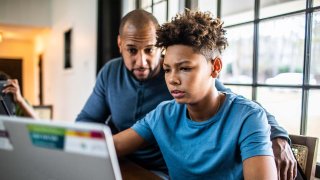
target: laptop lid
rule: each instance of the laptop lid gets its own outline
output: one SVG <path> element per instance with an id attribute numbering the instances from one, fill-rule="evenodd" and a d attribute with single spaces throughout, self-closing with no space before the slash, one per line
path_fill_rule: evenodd
<path id="1" fill-rule="evenodd" d="M 84 179 L 107 180 L 121 179 L 121 174 L 114 146 L 111 132 L 108 126 L 98 124 L 80 123 L 75 123 L 39 121 L 23 118 L 4 116 L 0 116 L 0 179 L 7 180 L 18 180 L 23 179 L 42 180 L 46 179 L 55 180 L 77 180 Z"/>

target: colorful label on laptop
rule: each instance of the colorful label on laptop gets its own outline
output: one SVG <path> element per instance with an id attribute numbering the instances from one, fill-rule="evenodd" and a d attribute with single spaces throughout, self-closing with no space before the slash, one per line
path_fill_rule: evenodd
<path id="1" fill-rule="evenodd" d="M 103 132 L 85 131 L 71 130 L 63 128 L 41 125 L 28 125 L 29 134 L 33 145 L 44 148 L 53 149 L 59 149 L 68 152 L 100 157 L 107 157 L 108 155 L 105 138 Z"/>
<path id="2" fill-rule="evenodd" d="M 27 125 L 27 127 L 29 131 L 29 135 L 31 139 L 33 145 L 40 147 L 42 147 L 52 149 L 63 149 L 64 145 L 64 139 L 65 129 L 63 128 L 52 127 L 40 125 Z"/>
<path id="3" fill-rule="evenodd" d="M 66 132 L 65 141 L 65 151 L 70 152 L 85 154 L 100 157 L 107 157 L 108 155 L 105 138 L 102 132 L 93 132 L 95 131 L 87 132 L 82 132 L 69 130 Z"/>
<path id="4" fill-rule="evenodd" d="M 2 121 L 0 121 L 0 149 L 12 151 L 13 149 L 12 143 L 11 143 L 9 138 L 9 134 L 4 125 Z"/>

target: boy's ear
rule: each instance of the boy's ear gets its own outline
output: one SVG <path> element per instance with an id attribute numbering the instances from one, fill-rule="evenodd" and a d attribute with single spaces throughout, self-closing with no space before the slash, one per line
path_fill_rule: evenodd
<path id="1" fill-rule="evenodd" d="M 121 42 L 121 38 L 119 34 L 117 38 L 117 43 L 119 50 L 120 53 L 122 53 Z"/>
<path id="2" fill-rule="evenodd" d="M 216 57 L 216 58 L 211 60 L 211 64 L 212 70 L 211 76 L 214 78 L 217 78 L 222 68 L 222 62 L 220 58 L 221 57 Z"/>

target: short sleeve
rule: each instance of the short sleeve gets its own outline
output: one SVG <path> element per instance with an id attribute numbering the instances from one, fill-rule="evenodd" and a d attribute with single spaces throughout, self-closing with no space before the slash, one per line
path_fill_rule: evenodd
<path id="1" fill-rule="evenodd" d="M 249 112 L 248 111 L 248 115 L 242 126 L 239 141 L 240 148 L 242 160 L 243 161 L 248 158 L 256 156 L 273 156 L 273 153 L 270 138 L 270 127 L 268 124 L 265 112 L 261 109 L 256 109 Z"/>
<path id="2" fill-rule="evenodd" d="M 135 131 L 144 139 L 149 143 L 154 143 L 155 141 L 154 135 L 153 134 L 152 127 L 154 127 L 157 120 L 157 113 L 156 109 L 150 112 L 143 118 L 137 121 L 131 128 Z"/>

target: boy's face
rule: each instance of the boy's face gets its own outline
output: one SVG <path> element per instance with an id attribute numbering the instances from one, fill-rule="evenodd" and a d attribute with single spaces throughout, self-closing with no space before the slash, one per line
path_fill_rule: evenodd
<path id="1" fill-rule="evenodd" d="M 133 75 L 138 81 L 143 81 L 156 74 L 155 70 L 159 69 L 160 57 L 161 53 L 160 49 L 155 47 L 156 39 L 156 29 L 154 25 L 150 23 L 143 28 L 138 29 L 133 24 L 127 23 L 124 27 L 123 34 L 118 36 L 118 46 L 123 57 L 125 64 L 127 68 Z"/>
<path id="2" fill-rule="evenodd" d="M 196 53 L 193 50 L 190 46 L 182 45 L 172 45 L 167 48 L 164 60 L 163 66 L 165 73 L 165 78 L 167 86 L 170 92 L 175 99 L 179 103 L 194 104 L 199 102 L 211 93 L 213 88 L 213 78 L 211 77 L 212 69 L 212 65 L 202 54 Z"/>

